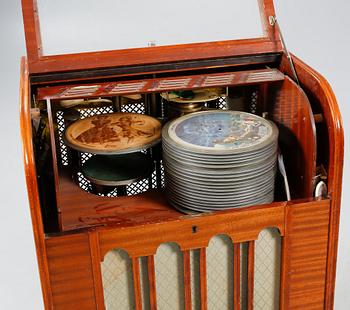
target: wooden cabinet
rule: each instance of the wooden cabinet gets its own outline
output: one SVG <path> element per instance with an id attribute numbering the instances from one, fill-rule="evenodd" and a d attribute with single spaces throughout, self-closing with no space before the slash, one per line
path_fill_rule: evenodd
<path id="1" fill-rule="evenodd" d="M 271 0 L 259 0 L 265 33 L 264 38 L 143 48 L 53 56 L 42 55 L 36 0 L 22 0 L 28 57 L 22 59 L 20 116 L 25 168 L 30 206 L 44 301 L 46 309 L 123 309 L 128 306 L 133 309 L 166 309 L 161 300 L 160 279 L 168 280 L 159 276 L 157 250 L 162 244 L 173 243 L 177 245 L 178 281 L 177 288 L 184 309 L 207 309 L 212 301 L 210 267 L 208 248 L 213 237 L 224 235 L 229 245 L 225 249 L 232 274 L 224 278 L 232 284 L 222 283 L 227 289 L 224 293 L 230 300 L 224 305 L 238 309 L 266 309 L 272 304 L 257 301 L 258 288 L 256 280 L 259 261 L 256 252 L 260 232 L 272 227 L 279 236 L 278 247 L 274 248 L 278 263 L 275 276 L 278 286 L 274 291 L 274 308 L 287 309 L 333 309 L 333 304 L 343 161 L 343 132 L 340 114 L 335 97 L 327 81 L 319 74 L 296 57 L 292 57 L 298 81 L 280 39 L 279 29 Z M 87 101 L 98 98 L 106 99 L 108 103 L 91 103 L 78 109 L 81 117 L 118 110 L 148 114 L 161 118 L 166 117 L 159 92 L 174 90 L 184 78 L 188 83 L 182 89 L 199 89 L 207 87 L 206 80 L 215 77 L 211 87 L 238 88 L 244 93 L 247 111 L 257 114 L 268 113 L 268 117 L 278 125 L 280 132 L 279 146 L 283 152 L 293 200 L 286 201 L 281 180 L 276 181 L 276 200 L 272 203 L 198 215 L 186 215 L 170 207 L 164 195 L 160 149 L 152 150 L 155 166 L 154 176 L 128 189 L 128 196 L 92 194 L 79 169 L 85 158 L 83 152 L 71 155 L 62 137 L 65 129 L 61 100 L 81 99 Z M 125 298 L 133 299 L 124 305 L 113 305 L 107 297 L 103 262 L 108 253 L 117 249 L 125 250 L 127 263 L 124 274 L 131 288 Z M 314 198 L 315 183 L 320 177 L 327 183 L 328 193 L 324 198 Z M 121 104 L 119 99 L 126 94 L 141 95 L 137 106 Z M 34 108 L 39 109 L 42 125 L 40 136 L 33 119 Z M 215 108 L 226 108 L 223 98 L 216 103 Z"/>

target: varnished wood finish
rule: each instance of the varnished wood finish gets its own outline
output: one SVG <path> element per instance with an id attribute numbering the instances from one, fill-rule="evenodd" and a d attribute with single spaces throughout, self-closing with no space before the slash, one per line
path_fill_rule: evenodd
<path id="1" fill-rule="evenodd" d="M 163 223 L 162 229 L 166 229 L 168 223 L 175 221 L 187 226 L 185 234 L 190 238 L 193 236 L 191 224 L 206 223 L 212 217 L 211 223 L 215 223 L 215 215 L 203 215 L 195 217 L 185 215 L 169 206 L 162 191 L 151 191 L 134 196 L 113 198 L 114 197 L 102 197 L 88 193 L 80 188 L 66 173 L 60 176 L 60 204 L 63 231 L 67 232 L 92 227 L 120 228 L 134 226 L 141 226 L 147 224 Z M 238 242 L 243 239 L 244 242 L 250 238 L 256 239 L 261 229 L 271 226 L 280 228 L 283 235 L 283 218 L 284 214 L 283 207 L 287 204 L 283 202 L 261 207 L 257 206 L 220 212 L 220 219 L 229 222 L 231 216 L 236 218 L 236 214 L 240 214 L 237 218 L 248 218 L 248 225 L 241 224 L 244 230 L 239 234 L 239 227 L 230 227 L 228 233 L 234 232 L 238 233 L 234 240 Z M 205 233 L 217 234 L 226 224 L 222 223 L 211 228 Z M 174 232 L 177 241 L 179 235 L 174 227 Z M 200 240 L 198 247 L 206 246 Z M 264 217 L 259 219 L 259 214 L 267 214 Z M 155 255 L 155 251 L 150 251 L 148 255 Z M 165 236 L 156 236 L 161 239 L 166 240 Z M 197 238 L 202 235 L 203 231 L 199 231 Z M 256 215 L 256 219 L 251 218 L 252 214 Z M 124 241 L 128 242 L 128 236 Z M 102 253 L 102 258 L 106 252 Z M 184 246 L 183 250 L 188 249 Z"/>
<path id="2" fill-rule="evenodd" d="M 253 240 L 248 242 L 248 254 L 247 273 L 248 271 L 247 278 L 247 310 L 253 310 L 254 308 L 254 271 L 255 251 L 255 240 L 254 242 Z"/>
<path id="3" fill-rule="evenodd" d="M 255 66 L 259 67 L 270 66 L 279 62 L 282 53 L 266 53 L 268 54 L 246 55 L 220 58 L 193 60 L 182 61 L 167 63 L 144 65 L 139 65 L 119 67 L 96 69 L 41 74 L 31 76 L 31 81 L 33 85 L 53 84 L 70 82 L 71 83 L 82 80 L 85 81 L 100 79 L 119 79 L 122 77 L 134 77 L 146 74 L 150 76 L 155 74 L 172 75 L 172 74 L 179 75 L 182 71 L 183 75 L 187 75 L 191 72 L 197 70 L 214 71 L 220 68 L 228 68 L 237 69 L 237 67 L 250 66 Z"/>
<path id="4" fill-rule="evenodd" d="M 207 59 L 237 56 L 247 56 L 253 54 L 277 52 L 281 52 L 280 44 L 273 42 L 265 38 L 259 39 L 248 39 L 233 41 L 224 41 L 209 43 L 200 43 L 170 46 L 158 47 L 136 48 L 124 50 L 85 53 L 60 55 L 56 56 L 42 56 L 38 61 L 30 62 L 30 73 L 33 74 L 57 72 L 63 72 L 86 69 L 103 68 L 111 67 L 130 66 L 141 64 L 155 64 L 180 61 L 188 61 L 194 59 Z"/>
<path id="5" fill-rule="evenodd" d="M 327 286 L 326 276 L 330 277 L 330 272 L 326 273 L 326 262 L 330 263 L 330 249 L 324 256 L 324 240 L 328 240 L 329 212 L 317 220 L 314 225 L 318 225 L 322 219 L 323 228 L 318 232 L 322 242 L 312 244 L 312 251 L 301 264 L 298 257 L 292 249 L 294 237 L 301 245 L 307 247 L 297 230 L 292 229 L 293 225 L 313 225 L 315 209 L 329 206 L 329 201 L 320 201 L 281 203 L 275 203 L 271 205 L 246 208 L 197 217 L 183 215 L 169 208 L 159 193 L 149 193 L 133 197 L 118 198 L 98 197 L 84 192 L 67 178 L 60 176 L 61 206 L 64 231 L 96 227 L 96 233 L 92 240 L 82 232 L 62 237 L 51 236 L 47 241 L 49 271 L 45 275 L 50 274 L 49 284 L 44 287 L 53 293 L 52 303 L 59 309 L 71 306 L 78 301 L 82 309 L 93 309 L 102 302 L 101 290 L 95 287 L 98 270 L 96 261 L 113 248 L 124 248 L 134 260 L 141 256 L 152 256 L 160 244 L 170 240 L 178 243 L 183 251 L 196 248 L 205 249 L 211 237 L 224 232 L 237 242 L 253 242 L 261 230 L 267 227 L 277 227 L 285 238 L 283 242 L 282 284 L 285 285 L 281 299 L 281 309 L 292 309 L 303 305 L 313 307 L 309 309 L 322 309 L 322 302 L 326 303 L 333 300 L 321 288 Z M 337 176 L 332 173 L 340 168 L 329 166 L 330 176 L 331 194 L 339 193 L 335 186 Z M 78 277 L 80 285 L 75 283 L 73 289 L 62 290 L 61 284 L 73 281 L 71 277 Z M 295 302 L 293 296 L 299 296 L 302 286 L 308 284 L 309 294 Z M 309 269 L 311 257 L 317 252 L 323 255 L 319 260 L 316 258 L 314 269 Z M 75 263 L 83 259 L 86 268 L 84 276 Z M 71 262 L 66 260 L 67 265 L 58 265 L 56 260 L 71 256 Z M 293 208 L 303 208 L 311 212 L 290 213 Z M 193 226 L 196 226 L 196 235 L 193 239 Z M 293 277 L 295 270 L 302 276 Z M 329 162 L 332 163 L 333 156 L 331 152 Z M 72 252 L 72 249 L 80 249 L 78 253 Z M 64 274 L 64 278 L 60 279 L 58 274 Z M 325 120 L 331 118 L 325 114 Z M 89 296 L 83 295 L 89 291 Z M 49 299 L 45 297 L 46 305 Z M 296 270 L 293 263 L 298 265 Z"/>
<path id="6" fill-rule="evenodd" d="M 100 254 L 99 247 L 99 243 L 98 236 L 96 232 L 93 231 L 88 233 L 90 252 L 91 260 L 91 264 L 93 276 L 95 293 L 96 301 L 96 308 L 99 309 L 105 309 L 103 294 L 102 272 L 101 271 L 101 257 L 98 255 Z"/>
<path id="7" fill-rule="evenodd" d="M 182 216 L 166 220 L 160 221 L 156 218 L 152 222 L 148 221 L 147 225 L 140 224 L 131 226 L 130 221 L 123 224 L 119 223 L 119 227 L 115 225 L 97 228 L 99 233 L 101 256 L 102 257 L 110 250 L 116 248 L 121 248 L 128 252 L 130 257 L 136 257 L 154 255 L 159 245 L 171 241 L 177 243 L 183 251 L 191 249 L 202 248 L 207 247 L 210 240 L 213 236 L 220 234 L 225 234 L 229 236 L 237 242 L 243 242 L 257 239 L 260 231 L 268 227 L 275 227 L 279 229 L 282 235 L 284 235 L 284 212 L 286 203 L 282 202 L 269 205 L 245 208 L 205 215 L 197 216 Z M 125 205 L 126 208 L 130 207 Z"/>
<path id="8" fill-rule="evenodd" d="M 192 310 L 192 306 L 191 287 L 191 270 L 190 255 L 190 251 L 184 251 L 183 254 L 183 260 L 184 280 L 184 296 L 185 300 L 184 301 L 186 310 Z"/>
<path id="9" fill-rule="evenodd" d="M 290 185 L 292 199 L 296 199 L 304 197 L 313 197 L 313 179 L 316 174 L 316 155 L 317 151 L 315 123 L 309 100 L 302 89 L 293 81 L 287 76 L 283 82 L 270 85 L 269 90 L 270 95 L 268 109 L 270 118 L 276 123 L 279 128 L 279 144 L 283 154 Z"/>
<path id="10" fill-rule="evenodd" d="M 62 310 L 73 309 L 81 309 L 88 310 L 97 309 L 94 282 L 93 269 L 91 257 L 89 238 L 87 234 L 79 234 L 75 235 L 51 238 L 46 240 L 47 256 L 53 300 L 52 307 L 45 306 L 48 309 Z"/>
<path id="11" fill-rule="evenodd" d="M 330 213 L 330 205 L 329 201 L 320 201 L 312 205 L 308 204 L 303 204 L 287 207 L 286 228 L 287 230 L 284 239 L 284 245 L 283 249 L 286 253 L 282 262 L 282 269 L 285 287 L 281 290 L 284 308 L 289 310 L 298 309 L 306 309 L 311 310 L 324 309 L 325 297 L 327 255 L 328 234 Z"/>
<path id="12" fill-rule="evenodd" d="M 37 2 L 36 0 L 30 1 L 25 0 L 21 0 L 22 6 L 23 17 L 26 39 L 26 43 L 27 55 L 29 62 L 35 62 L 39 61 L 39 60 L 42 55 L 42 45 L 41 38 L 40 27 Z"/>
<path id="13" fill-rule="evenodd" d="M 319 104 L 322 110 L 326 125 L 325 127 L 329 137 L 323 137 L 323 143 L 326 147 L 323 151 L 324 155 L 328 156 L 328 162 L 326 163 L 328 178 L 328 186 L 329 194 L 332 198 L 330 214 L 330 220 L 327 263 L 327 276 L 325 296 L 325 309 L 333 309 L 336 269 L 337 249 L 339 229 L 340 209 L 341 202 L 342 180 L 344 152 L 344 135 L 341 116 L 336 98 L 329 84 L 324 77 L 296 57 L 293 57 L 295 65 L 301 85 L 305 91 L 315 104 Z M 280 69 L 286 72 L 290 71 L 286 58 L 284 58 Z"/>
<path id="14" fill-rule="evenodd" d="M 150 295 L 150 306 L 151 310 L 157 310 L 157 303 L 156 290 L 156 286 L 155 267 L 154 256 L 148 256 L 147 258 L 148 276 Z"/>
<path id="15" fill-rule="evenodd" d="M 233 295 L 234 301 L 234 310 L 241 310 L 241 289 L 240 291 L 241 285 L 241 244 L 234 243 L 234 260 L 233 262 L 234 266 L 233 270 L 234 272 L 233 276 L 234 282 L 233 288 L 234 286 L 234 291 Z"/>
<path id="16" fill-rule="evenodd" d="M 270 25 L 268 20 L 270 15 L 275 15 L 274 11 L 273 0 L 258 0 L 261 10 L 262 21 L 265 34 L 264 38 L 204 43 L 175 45 L 159 47 L 137 48 L 121 50 L 60 55 L 54 56 L 41 56 L 40 31 L 37 20 L 38 13 L 36 9 L 36 0 L 22 0 L 23 16 L 25 27 L 25 31 L 29 61 L 29 69 L 31 74 L 71 71 L 76 70 L 102 68 L 147 64 L 151 64 L 200 59 L 249 55 L 263 53 L 278 52 L 282 51 L 281 43 L 274 27 Z"/>
<path id="17" fill-rule="evenodd" d="M 41 284 L 45 307 L 48 309 L 52 309 L 53 305 L 52 294 L 52 288 L 51 288 L 47 254 L 45 245 L 43 221 L 41 212 L 38 188 L 36 171 L 32 135 L 30 107 L 30 95 L 29 74 L 27 64 L 27 62 L 23 56 L 21 63 L 20 92 L 20 122 L 22 142 L 24 164 L 29 204 L 33 230 L 40 276 Z"/>
<path id="18" fill-rule="evenodd" d="M 142 310 L 142 303 L 141 286 L 140 273 L 140 269 L 139 258 L 135 257 L 133 258 L 132 259 L 132 264 L 133 284 L 134 292 L 135 306 L 135 310 Z"/>
<path id="19" fill-rule="evenodd" d="M 58 309 L 74 305 L 73 299 L 82 302 L 84 298 L 89 297 L 90 303 L 94 295 L 94 305 L 103 297 L 96 289 L 94 281 L 98 262 L 103 257 L 107 250 L 101 250 L 106 244 L 106 236 L 108 240 L 108 249 L 122 248 L 126 250 L 132 258 L 135 296 L 141 306 L 140 276 L 138 259 L 142 256 L 151 256 L 138 249 L 147 241 L 138 233 L 143 230 L 143 226 L 118 228 L 96 228 L 96 232 L 86 234 L 82 233 L 60 237 L 52 237 L 47 240 L 48 247 L 51 279 L 51 284 L 55 293 L 55 305 L 58 305 Z M 287 245 L 284 249 L 285 253 L 282 263 L 282 272 L 286 285 L 283 289 L 282 298 L 285 306 L 280 309 L 299 309 L 298 306 L 314 306 L 308 302 L 313 299 L 316 304 L 324 300 L 322 286 L 325 282 L 326 276 L 325 270 L 327 247 L 327 231 L 329 216 L 329 200 L 321 201 L 291 203 L 283 206 L 283 210 L 287 208 L 288 214 L 282 214 L 287 221 L 287 229 L 285 239 Z M 166 227 L 170 230 L 163 230 L 160 224 L 150 225 L 150 231 L 146 231 L 148 238 L 147 242 L 154 245 L 149 248 L 148 253 L 153 252 L 152 248 L 157 248 L 161 243 L 174 240 L 181 245 L 174 237 L 170 223 Z M 249 241 L 248 256 L 248 305 L 253 306 L 254 284 L 254 238 Z M 205 246 L 200 249 L 200 275 L 202 307 L 206 308 L 206 263 Z M 247 223 L 247 219 L 240 217 L 240 213 L 245 213 L 249 210 L 237 210 L 234 218 L 227 219 L 227 225 L 237 226 L 240 231 Z M 195 238 L 187 237 L 188 248 L 198 248 L 198 243 Z M 182 231 L 181 221 L 176 221 L 172 223 L 178 229 L 177 233 Z M 206 227 L 196 223 L 198 235 Z M 207 245 L 213 234 L 208 232 L 205 244 Z M 225 220 L 216 214 L 216 223 L 220 223 Z M 308 293 L 303 299 L 301 295 L 305 287 Z M 87 304 L 83 304 L 80 309 L 90 309 Z M 86 290 L 91 293 L 87 297 L 82 293 Z M 290 301 L 296 296 L 297 301 L 295 305 Z M 228 234 L 237 240 L 237 234 Z M 220 226 L 217 231 L 226 233 Z M 68 286 L 72 279 L 79 279 Z M 99 247 L 102 253 L 95 253 Z M 321 308 L 313 307 L 309 309 L 323 309 Z M 248 217 L 254 217 L 251 212 Z M 81 267 L 85 270 L 83 275 Z M 158 238 L 160 234 L 164 238 Z M 62 287 L 66 288 L 62 292 Z M 313 221 L 314 225 L 309 224 Z"/>
<path id="20" fill-rule="evenodd" d="M 177 220 L 185 217 L 183 214 L 169 207 L 163 195 L 156 192 L 150 192 L 130 197 L 120 197 L 116 198 L 106 197 L 102 197 L 88 193 L 82 189 L 72 181 L 67 173 L 60 178 L 60 184 L 61 206 L 60 204 L 63 231 L 67 232 L 79 229 L 87 229 L 92 227 L 105 226 L 111 226 L 120 227 L 142 225 L 147 223 L 151 223 L 172 220 Z"/>
<path id="21" fill-rule="evenodd" d="M 156 309 L 156 281 L 154 269 L 154 256 L 159 245 L 166 242 L 176 242 L 184 253 L 185 302 L 187 310 L 191 308 L 190 268 L 190 249 L 200 249 L 200 277 L 201 309 L 207 308 L 206 248 L 210 239 L 217 234 L 227 234 L 234 242 L 234 309 L 239 309 L 239 278 L 240 266 L 239 243 L 248 241 L 248 310 L 253 308 L 254 282 L 254 244 L 261 231 L 269 226 L 278 228 L 282 237 L 280 310 L 306 309 L 311 310 L 321 309 L 332 310 L 333 306 L 341 192 L 343 157 L 343 132 L 340 114 L 335 97 L 327 81 L 319 74 L 294 56 L 294 60 L 300 83 L 300 88 L 288 77 L 268 87 L 260 81 L 259 88 L 264 96 L 261 101 L 267 107 L 273 101 L 275 105 L 269 116 L 292 132 L 299 145 L 297 164 L 287 163 L 298 195 L 306 199 L 288 202 L 277 202 L 263 206 L 256 206 L 197 216 L 186 216 L 169 207 L 161 191 L 154 191 L 131 197 L 112 198 L 95 196 L 80 189 L 63 170 L 56 172 L 57 208 L 61 213 L 61 232 L 45 235 L 42 219 L 33 146 L 30 113 L 31 86 L 29 82 L 29 73 L 40 82 L 57 81 L 67 86 L 64 76 L 86 83 L 92 79 L 104 79 L 106 87 L 111 76 L 117 77 L 113 82 L 120 80 L 121 75 L 128 75 L 130 79 L 136 79 L 132 74 L 167 72 L 174 72 L 178 63 L 181 70 L 202 69 L 217 67 L 223 68 L 236 63 L 248 65 L 257 63 L 267 55 L 278 55 L 282 50 L 276 27 L 270 26 L 267 19 L 275 14 L 272 0 L 259 0 L 266 38 L 101 52 L 51 56 L 42 56 L 38 15 L 35 0 L 22 0 L 29 66 L 22 59 L 21 82 L 21 129 L 27 186 L 44 301 L 46 309 L 104 309 L 104 301 L 100 262 L 108 251 L 118 248 L 126 250 L 132 260 L 136 309 L 142 309 L 139 258 L 147 256 L 151 309 Z M 328 176 L 329 199 L 317 201 L 310 198 L 312 194 L 312 179 L 315 173 L 316 155 L 318 163 L 324 165 Z M 68 89 L 50 88 L 39 92 L 42 98 L 58 98 Z M 316 154 L 315 126 L 311 108 L 323 118 L 316 125 L 318 135 L 322 134 L 322 145 L 318 145 Z M 279 70 L 292 77 L 289 65 L 284 54 Z M 109 89 L 105 88 L 101 93 L 86 94 L 87 97 L 111 94 Z M 54 121 L 51 120 L 51 138 L 54 142 Z M 202 77 L 210 74 L 203 71 Z M 152 92 L 149 86 L 145 92 Z"/>

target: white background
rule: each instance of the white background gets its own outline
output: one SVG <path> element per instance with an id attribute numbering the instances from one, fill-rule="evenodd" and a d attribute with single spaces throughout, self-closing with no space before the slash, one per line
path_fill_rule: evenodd
<path id="1" fill-rule="evenodd" d="M 25 54 L 24 37 L 20 4 L 20 0 L 0 0 L 0 140 L 1 144 L 0 159 L 0 261 L 0 309 L 33 309 L 38 310 L 43 309 L 35 252 L 25 184 L 19 130 L 18 96 L 20 56 Z M 348 157 L 349 157 L 350 110 L 349 105 L 350 81 L 349 77 L 350 37 L 350 0 L 275 0 L 277 15 L 290 50 L 324 75 L 332 85 L 339 102 L 343 117 L 346 138 L 345 145 L 345 163 L 343 193 L 335 303 L 335 310 L 347 310 L 350 306 L 350 210 L 348 206 L 350 201 L 349 180 L 350 174 Z"/>
<path id="2" fill-rule="evenodd" d="M 259 6 L 257 0 L 244 0 L 244 6 L 238 7 L 242 0 L 149 0 L 145 1 L 135 0 L 124 1 L 120 0 L 75 0 L 38 0 L 38 6 L 44 50 L 46 55 L 92 51 L 110 50 L 137 47 L 146 47 L 151 40 L 157 45 L 167 45 L 259 37 L 263 33 L 260 20 Z M 76 3 L 83 3 L 83 5 L 71 5 Z"/>

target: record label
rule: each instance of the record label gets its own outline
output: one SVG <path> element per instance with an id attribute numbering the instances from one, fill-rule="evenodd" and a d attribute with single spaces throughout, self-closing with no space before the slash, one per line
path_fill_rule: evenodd
<path id="1" fill-rule="evenodd" d="M 273 202 L 274 194 L 278 140 L 278 130 L 275 124 L 265 119 L 255 115 L 238 111 L 224 111 L 213 110 L 194 113 L 181 117 L 165 125 L 163 129 L 163 161 L 165 172 L 166 191 L 170 204 L 183 212 L 205 212 L 268 203 Z"/>
<path id="2" fill-rule="evenodd" d="M 180 145 L 195 149 L 216 151 L 227 150 L 237 150 L 242 151 L 252 149 L 256 146 L 261 146 L 261 144 L 271 138 L 274 129 L 270 122 L 260 117 L 248 113 L 232 111 L 207 111 L 188 115 L 175 120 L 169 128 L 168 133 L 169 137 Z"/>

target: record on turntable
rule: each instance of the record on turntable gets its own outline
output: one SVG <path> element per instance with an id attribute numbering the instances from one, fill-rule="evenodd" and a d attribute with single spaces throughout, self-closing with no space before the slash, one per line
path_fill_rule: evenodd
<path id="1" fill-rule="evenodd" d="M 219 98 L 225 95 L 225 90 L 221 88 L 209 88 L 207 89 L 190 90 L 180 91 L 176 91 L 164 93 L 161 93 L 161 96 L 167 105 L 169 119 L 174 119 L 185 115 L 203 110 L 207 107 L 216 107 L 216 103 Z"/>
<path id="2" fill-rule="evenodd" d="M 74 107 L 76 109 L 82 109 L 87 108 L 92 105 L 95 107 L 110 105 L 112 105 L 112 100 L 108 99 L 96 98 L 98 99 L 88 99 L 90 100 L 82 99 L 74 99 L 60 100 L 59 105 L 64 109 L 69 109 Z"/>
<path id="3" fill-rule="evenodd" d="M 278 141 L 278 128 L 271 122 L 258 116 L 244 112 L 211 110 L 195 113 L 181 117 L 167 124 L 163 129 L 163 160 L 165 171 L 166 190 L 170 204 L 181 211 L 192 212 L 206 212 L 214 210 L 223 210 L 231 208 L 273 202 Z"/>
<path id="4" fill-rule="evenodd" d="M 221 88 L 208 88 L 206 89 L 202 89 L 186 91 L 175 91 L 171 92 L 161 93 L 161 97 L 166 100 L 170 102 L 190 104 L 188 103 L 202 103 L 215 100 L 225 95 L 225 90 Z"/>
<path id="5" fill-rule="evenodd" d="M 115 187 L 128 185 L 132 183 L 149 177 L 152 173 L 154 169 L 152 159 L 147 155 L 138 151 L 137 153 L 114 155 L 96 155 L 90 158 L 83 164 L 82 171 L 83 175 L 93 184 L 105 186 Z"/>
<path id="6" fill-rule="evenodd" d="M 97 115 L 76 121 L 67 128 L 64 137 L 66 143 L 69 147 L 82 152 L 86 152 L 98 154 L 122 154 L 136 152 L 151 147 L 160 141 L 161 137 L 161 123 L 156 119 L 150 116 L 134 113 L 109 113 L 107 114 Z"/>

